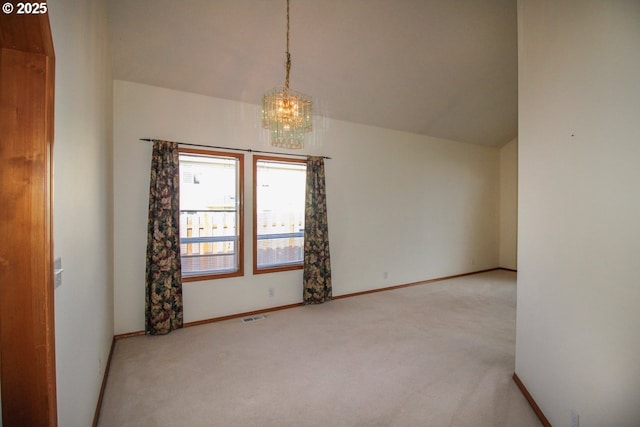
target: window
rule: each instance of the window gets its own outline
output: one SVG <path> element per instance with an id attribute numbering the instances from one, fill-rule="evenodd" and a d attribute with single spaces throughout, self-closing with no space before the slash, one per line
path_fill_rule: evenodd
<path id="1" fill-rule="evenodd" d="M 253 220 L 254 228 L 254 274 L 303 268 L 303 261 L 305 200 L 306 172 L 306 160 L 297 160 L 273 157 L 254 156 L 254 216 Z"/>
<path id="2" fill-rule="evenodd" d="M 188 281 L 238 276 L 243 275 L 243 254 L 242 250 L 243 226 L 242 204 L 243 172 L 243 155 L 226 153 L 181 149 L 179 158 L 180 162 L 180 240 L 182 275 L 184 281 Z"/>

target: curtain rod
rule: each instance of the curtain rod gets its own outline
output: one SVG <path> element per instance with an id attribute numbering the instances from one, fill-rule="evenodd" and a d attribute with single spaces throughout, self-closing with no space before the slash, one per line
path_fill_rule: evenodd
<path id="1" fill-rule="evenodd" d="M 281 155 L 285 156 L 306 157 L 313 157 L 310 155 L 296 154 L 257 150 L 237 148 L 230 147 L 216 146 L 203 145 L 199 144 L 187 143 L 172 141 L 168 141 L 181 145 L 197 147 L 212 149 L 220 149 L 253 153 L 268 154 Z M 140 138 L 141 142 L 142 141 L 152 142 L 156 140 L 147 138 Z M 324 159 L 331 159 L 331 157 L 323 156 L 318 156 Z"/>

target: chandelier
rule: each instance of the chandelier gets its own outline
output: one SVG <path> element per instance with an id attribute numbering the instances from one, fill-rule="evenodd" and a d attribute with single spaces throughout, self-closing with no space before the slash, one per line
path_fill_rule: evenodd
<path id="1" fill-rule="evenodd" d="M 277 87 L 265 93 L 262 102 L 262 127 L 270 130 L 270 139 L 273 146 L 291 149 L 302 149 L 304 134 L 312 130 L 312 101 L 310 96 L 289 89 L 289 80 L 291 64 L 291 56 L 289 50 L 289 0 L 287 1 L 286 62 L 286 74 L 284 87 Z"/>

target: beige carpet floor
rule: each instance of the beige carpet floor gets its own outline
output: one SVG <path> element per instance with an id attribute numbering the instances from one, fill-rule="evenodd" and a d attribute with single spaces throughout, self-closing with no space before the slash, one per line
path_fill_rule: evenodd
<path id="1" fill-rule="evenodd" d="M 247 323 L 236 319 L 183 329 L 161 337 L 142 336 L 116 341 L 99 423 L 101 427 L 297 426 L 337 427 L 342 426 L 414 426 L 525 427 L 542 425 L 512 380 L 514 370 L 516 274 L 500 270 L 400 289 L 340 299 L 319 306 L 308 306 L 267 313 L 265 319 Z"/>

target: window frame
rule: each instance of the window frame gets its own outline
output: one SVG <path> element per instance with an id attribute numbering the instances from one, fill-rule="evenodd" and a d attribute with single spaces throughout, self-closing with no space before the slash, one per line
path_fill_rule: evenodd
<path id="1" fill-rule="evenodd" d="M 252 238 L 253 242 L 253 275 L 285 271 L 300 270 L 304 268 L 304 259 L 300 263 L 283 265 L 258 268 L 258 233 L 257 214 L 258 216 L 257 201 L 257 197 L 258 181 L 257 177 L 258 161 L 269 161 L 285 163 L 299 163 L 307 165 L 307 158 L 302 159 L 276 156 L 254 155 L 253 158 L 253 205 L 252 209 L 253 223 L 253 234 Z"/>
<path id="2" fill-rule="evenodd" d="M 244 240 L 244 153 L 224 152 L 220 151 L 186 148 L 179 148 L 179 154 L 184 154 L 215 157 L 224 157 L 237 159 L 237 220 L 238 266 L 237 271 L 213 274 L 209 273 L 205 274 L 185 276 L 184 277 L 181 272 L 182 282 L 192 282 L 219 279 L 244 276 L 244 249 L 245 251 Z"/>

